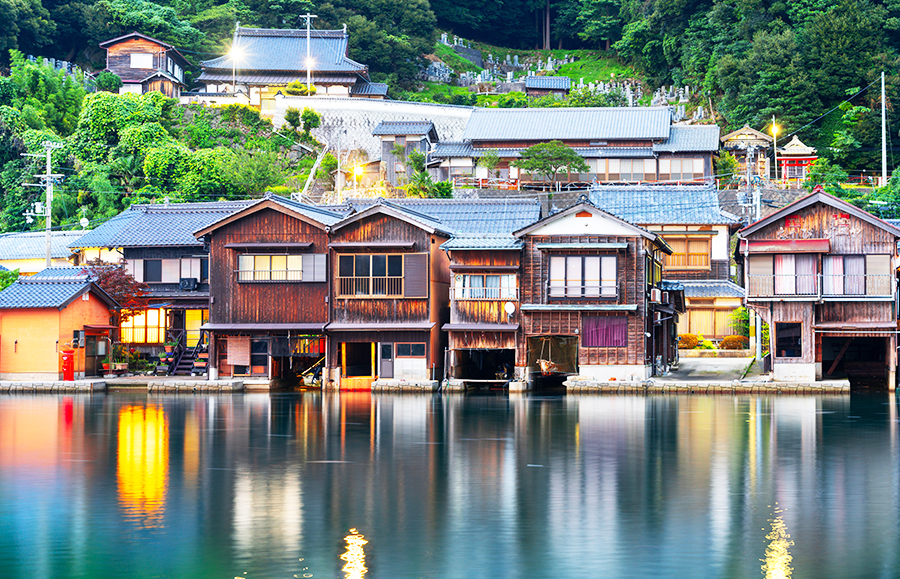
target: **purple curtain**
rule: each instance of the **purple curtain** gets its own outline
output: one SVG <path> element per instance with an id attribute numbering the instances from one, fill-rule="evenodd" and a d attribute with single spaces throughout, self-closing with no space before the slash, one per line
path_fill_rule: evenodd
<path id="1" fill-rule="evenodd" d="M 627 317 L 623 316 L 614 316 L 608 317 L 592 316 L 583 318 L 583 347 L 627 347 L 627 334 L 628 326 Z"/>

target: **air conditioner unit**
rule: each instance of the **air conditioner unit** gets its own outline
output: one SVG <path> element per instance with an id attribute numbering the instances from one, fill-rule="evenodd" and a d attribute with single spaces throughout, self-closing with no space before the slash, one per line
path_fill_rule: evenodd
<path id="1" fill-rule="evenodd" d="M 663 291 L 662 294 L 662 303 L 666 303 L 666 304 L 670 303 L 670 296 L 668 291 Z"/>
<path id="2" fill-rule="evenodd" d="M 179 289 L 185 291 L 195 291 L 198 286 L 198 278 L 181 278 L 179 284 Z"/>
<path id="3" fill-rule="evenodd" d="M 662 298 L 662 294 L 661 290 L 657 289 L 653 288 L 655 289 L 651 289 L 651 297 L 650 295 L 651 302 L 660 303 Z"/>

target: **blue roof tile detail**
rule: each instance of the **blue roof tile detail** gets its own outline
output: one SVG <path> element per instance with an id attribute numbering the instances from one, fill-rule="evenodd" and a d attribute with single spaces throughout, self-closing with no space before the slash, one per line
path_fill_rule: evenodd
<path id="1" fill-rule="evenodd" d="M 535 75 L 525 77 L 525 89 L 552 90 L 569 90 L 571 86 L 571 78 L 562 76 L 539 76 Z"/>
<path id="2" fill-rule="evenodd" d="M 521 249 L 524 245 L 522 241 L 510 235 L 483 235 L 481 236 L 455 236 L 439 247 L 444 250 L 494 250 Z"/>
<path id="3" fill-rule="evenodd" d="M 25 259 L 40 259 L 46 257 L 46 242 L 45 231 L 35 232 L 9 233 L 0 235 L 0 259 L 8 260 Z M 68 248 L 70 244 L 89 232 L 79 230 L 75 231 L 54 231 L 51 235 L 51 258 L 67 258 L 74 253 Z"/>
<path id="4" fill-rule="evenodd" d="M 529 141 L 570 140 L 586 140 L 590 141 L 642 139 L 649 140 L 664 140 L 668 138 L 671 126 L 671 110 L 666 107 L 651 107 L 611 108 L 582 108 L 474 109 L 462 137 L 462 141 L 495 141 L 524 140 Z"/>
<path id="5" fill-rule="evenodd" d="M 538 220 L 540 216 L 540 203 L 533 199 L 475 199 L 471 200 L 453 199 L 393 199 L 389 201 L 390 206 L 402 209 L 406 208 L 431 217 L 441 225 L 437 228 L 460 236 L 482 234 L 507 235 Z M 350 200 L 350 205 L 358 210 L 365 210 L 376 202 L 371 199 Z"/>
<path id="6" fill-rule="evenodd" d="M 719 148 L 719 137 L 720 129 L 717 125 L 683 126 L 676 125 L 671 127 L 669 138 L 665 142 L 654 144 L 652 149 L 656 152 L 716 152 Z"/>
<path id="7" fill-rule="evenodd" d="M 60 308 L 92 288 L 92 283 L 85 278 L 21 278 L 0 293 L 0 309 L 25 308 Z"/>
<path id="8" fill-rule="evenodd" d="M 685 224 L 733 224 L 739 221 L 737 217 L 720 209 L 717 190 L 713 186 L 643 185 L 594 185 L 590 192 L 590 199 L 593 204 L 629 222 L 642 225 Z"/>
<path id="9" fill-rule="evenodd" d="M 727 297 L 732 298 L 741 298 L 745 297 L 745 290 L 729 280 L 684 280 L 679 282 L 684 286 L 685 296 L 691 298 Z"/>
<path id="10" fill-rule="evenodd" d="M 434 130 L 434 124 L 430 121 L 381 121 L 371 133 L 376 136 L 385 135 L 427 135 L 430 131 Z"/>

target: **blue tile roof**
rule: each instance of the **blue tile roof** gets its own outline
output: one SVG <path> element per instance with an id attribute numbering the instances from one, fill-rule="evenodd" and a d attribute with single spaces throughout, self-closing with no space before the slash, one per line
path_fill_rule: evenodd
<path id="1" fill-rule="evenodd" d="M 686 297 L 693 298 L 720 297 L 728 297 L 741 298 L 745 297 L 745 290 L 729 280 L 684 280 L 680 282 L 684 287 Z"/>
<path id="2" fill-rule="evenodd" d="M 440 248 L 444 250 L 494 250 L 521 249 L 524 245 L 522 241 L 513 237 L 512 235 L 483 235 L 479 236 L 454 236 L 449 240 L 441 244 Z"/>
<path id="3" fill-rule="evenodd" d="M 671 126 L 671 110 L 666 107 L 611 108 L 549 108 L 497 109 L 477 108 L 473 111 L 462 137 L 463 141 L 516 141 L 583 140 L 593 141 L 602 140 L 663 140 L 668 138 Z"/>
<path id="4" fill-rule="evenodd" d="M 718 150 L 720 129 L 717 125 L 683 126 L 676 125 L 671 127 L 669 138 L 665 142 L 653 144 L 654 152 L 714 152 Z"/>
<path id="5" fill-rule="evenodd" d="M 238 27 L 231 44 L 238 47 L 242 56 L 236 63 L 241 71 L 261 71 L 306 72 L 307 36 L 306 30 L 288 29 L 269 29 Z M 341 30 L 312 30 L 310 34 L 310 52 L 313 74 L 320 71 L 329 72 L 352 72 L 367 73 L 367 67 L 347 57 L 349 36 Z M 201 62 L 203 69 L 216 69 L 232 71 L 232 58 L 227 55 Z"/>
<path id="6" fill-rule="evenodd" d="M 0 293 L 0 309 L 45 308 L 61 308 L 91 289 L 103 293 L 87 279 L 82 277 L 54 278 L 29 277 L 19 279 Z M 111 300 L 104 292 L 104 299 Z"/>
<path id="7" fill-rule="evenodd" d="M 430 121 L 381 121 L 371 133 L 376 136 L 385 135 L 427 135 L 430 131 L 434 130 L 434 124 Z"/>
<path id="8" fill-rule="evenodd" d="M 719 203 L 717 190 L 711 186 L 643 185 L 594 185 L 590 192 L 590 200 L 594 205 L 630 222 L 641 225 L 684 224 L 732 224 L 738 222 L 738 217 L 721 210 Z"/>
<path id="9" fill-rule="evenodd" d="M 55 278 L 75 278 L 88 279 L 88 273 L 86 269 L 82 267 L 52 267 L 50 268 L 46 268 L 29 277 L 28 279 Z"/>
<path id="10" fill-rule="evenodd" d="M 251 204 L 254 201 L 228 201 L 222 202 L 134 205 L 69 245 L 70 248 L 110 247 L 114 248 L 125 247 L 199 246 L 203 244 L 193 236 L 193 232 L 203 228 L 216 221 Z"/>
<path id="11" fill-rule="evenodd" d="M 569 90 L 571 86 L 571 78 L 563 76 L 539 76 L 535 75 L 525 77 L 525 89 L 553 90 Z"/>
<path id="12" fill-rule="evenodd" d="M 46 257 L 46 242 L 45 231 L 35 232 L 9 233 L 0 235 L 0 259 L 8 260 L 23 259 L 38 259 Z M 53 231 L 51 235 L 51 258 L 67 258 L 73 254 L 68 245 L 89 232 L 78 230 L 76 231 Z"/>
<path id="13" fill-rule="evenodd" d="M 386 96 L 388 92 L 388 85 L 384 83 L 362 82 L 358 81 L 351 87 L 350 91 L 351 95 L 363 95 L 378 96 L 376 95 Z"/>

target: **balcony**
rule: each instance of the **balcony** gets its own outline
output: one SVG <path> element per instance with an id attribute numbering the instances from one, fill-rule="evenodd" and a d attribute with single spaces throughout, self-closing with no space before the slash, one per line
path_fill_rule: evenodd
<path id="1" fill-rule="evenodd" d="M 450 299 L 459 301 L 462 300 L 509 300 L 516 301 L 519 299 L 518 288 L 484 287 L 485 288 L 471 287 L 458 288 L 456 287 L 450 287 Z"/>
<path id="2" fill-rule="evenodd" d="M 275 282 L 297 282 L 302 281 L 302 270 L 291 270 L 240 269 L 234 270 L 237 281 L 242 282 L 254 282 L 258 283 Z"/>
<path id="3" fill-rule="evenodd" d="M 348 276 L 338 278 L 338 297 L 399 297 L 403 295 L 403 276 Z"/>
<path id="4" fill-rule="evenodd" d="M 591 299 L 614 300 L 618 300 L 618 283 L 613 283 L 596 285 L 568 284 L 561 283 L 554 280 L 550 280 L 547 285 L 547 296 L 551 299 Z"/>
<path id="5" fill-rule="evenodd" d="M 893 299 L 894 287 L 894 277 L 889 274 L 855 274 L 833 275 L 817 274 L 795 275 L 748 275 L 749 279 L 747 296 L 749 300 L 769 299 L 773 298 L 800 301 L 880 301 Z"/>

